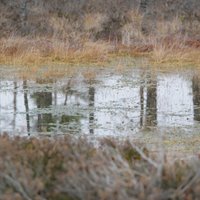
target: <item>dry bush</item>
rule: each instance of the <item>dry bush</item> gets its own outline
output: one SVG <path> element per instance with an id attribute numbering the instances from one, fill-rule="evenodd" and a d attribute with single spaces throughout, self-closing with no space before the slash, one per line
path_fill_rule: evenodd
<path id="1" fill-rule="evenodd" d="M 182 160 L 170 161 L 163 157 L 152 155 L 146 148 L 142 148 L 141 144 L 136 146 L 133 142 L 127 141 L 120 143 L 108 138 L 102 140 L 99 147 L 95 147 L 83 138 L 76 138 L 69 135 L 61 138 L 42 139 L 30 138 L 31 139 L 17 137 L 13 138 L 9 138 L 6 134 L 0 137 L 0 198 L 6 200 L 11 199 L 24 199 L 28 200 L 33 199 L 53 199 L 89 199 L 107 199 L 111 200 L 122 199 L 152 199 L 156 200 L 165 199 L 199 199 L 199 193 L 200 172 L 199 167 L 200 163 L 198 159 L 195 162 Z"/>

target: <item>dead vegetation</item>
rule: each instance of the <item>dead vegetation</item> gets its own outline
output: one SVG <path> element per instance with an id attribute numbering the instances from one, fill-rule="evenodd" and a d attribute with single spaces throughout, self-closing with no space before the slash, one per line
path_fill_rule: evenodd
<path id="1" fill-rule="evenodd" d="M 85 42 L 79 41 L 79 47 L 75 48 L 71 46 L 70 42 L 67 41 L 63 41 L 55 39 L 46 39 L 44 38 L 32 39 L 17 37 L 13 37 L 9 38 L 0 40 L 0 63 L 15 64 L 30 64 L 37 65 L 47 63 L 77 63 L 75 64 L 82 63 L 88 63 L 86 62 L 94 63 L 103 62 L 108 59 L 109 54 L 112 54 L 113 48 L 109 43 L 102 41 L 95 42 L 87 41 Z"/>
<path id="2" fill-rule="evenodd" d="M 61 138 L 53 139 L 20 138 L 20 137 L 11 138 L 6 135 L 0 136 L 0 193 L 1 199 L 7 200 L 12 199 L 24 199 L 28 200 L 33 199 L 50 199 L 54 200 L 63 199 L 110 199 L 108 200 L 117 199 L 159 199 L 199 199 L 199 190 L 200 174 L 199 167 L 200 163 L 198 158 L 193 161 L 183 160 L 179 159 L 175 161 L 167 159 L 165 155 L 158 153 L 154 155 L 141 145 L 136 146 L 133 142 L 127 141 L 120 143 L 108 138 L 101 141 L 99 148 L 95 147 L 83 138 L 76 139 L 69 135 Z"/>
<path id="3" fill-rule="evenodd" d="M 176 65 L 188 64 L 199 65 L 200 43 L 199 33 L 200 31 L 200 19 L 199 12 L 200 4 L 198 0 L 190 0 L 189 5 L 187 0 L 168 1 L 156 0 L 152 1 L 144 0 L 124 0 L 126 1 L 104 0 L 84 0 L 77 2 L 70 0 L 63 0 L 62 2 L 57 0 L 51 1 L 45 1 L 16 0 L 13 4 L 12 0 L 0 1 L 0 17 L 1 15 L 0 25 L 1 30 L 0 37 L 0 63 L 23 65 L 31 64 L 66 63 L 102 63 L 109 60 L 110 56 L 123 55 L 143 55 L 148 56 L 153 63 L 158 64 L 168 63 Z"/>
<path id="4" fill-rule="evenodd" d="M 93 42 L 89 40 L 83 41 L 79 43 L 79 47 L 73 48 L 69 42 L 55 39 L 43 39 L 45 38 L 33 39 L 13 37 L 0 40 L 0 63 L 4 64 L 36 66 L 40 66 L 44 64 L 54 64 L 52 63 L 61 64 L 84 64 L 103 65 L 109 62 L 117 56 L 144 56 L 148 58 L 150 62 L 157 65 L 166 64 L 177 66 L 189 65 L 200 66 L 200 42 L 197 40 L 182 40 L 176 38 L 166 37 L 160 39 L 153 37 L 145 38 L 140 44 L 124 45 L 120 43 L 115 43 L 103 41 L 99 41 Z"/>

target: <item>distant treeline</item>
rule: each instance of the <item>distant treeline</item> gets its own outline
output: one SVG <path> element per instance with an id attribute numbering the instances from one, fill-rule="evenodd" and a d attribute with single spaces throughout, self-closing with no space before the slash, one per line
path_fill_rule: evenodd
<path id="1" fill-rule="evenodd" d="M 200 0 L 0 0 L 0 37 L 4 37 L 13 34 L 21 36 L 41 36 L 50 37 L 54 36 L 62 38 L 74 38 L 74 35 L 81 35 L 82 38 L 87 37 L 94 39 L 114 39 L 121 40 L 125 26 L 134 22 L 135 25 L 138 22 L 142 32 L 145 34 L 149 34 L 154 31 L 157 22 L 163 21 L 170 22 L 175 18 L 182 24 L 181 28 L 179 32 L 194 36 L 197 35 L 197 28 L 199 31 L 200 13 Z"/>

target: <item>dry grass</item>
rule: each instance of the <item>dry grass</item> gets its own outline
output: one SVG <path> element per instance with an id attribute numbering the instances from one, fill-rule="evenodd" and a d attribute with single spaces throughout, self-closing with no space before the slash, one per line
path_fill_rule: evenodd
<path id="1" fill-rule="evenodd" d="M 138 45 L 140 42 L 140 45 L 145 38 L 145 37 L 142 33 L 142 24 L 143 16 L 139 11 L 139 9 L 132 9 L 126 14 L 126 18 L 127 16 L 129 22 L 124 25 L 121 30 L 122 36 L 122 44 L 130 47 L 133 43 Z"/>
<path id="2" fill-rule="evenodd" d="M 84 139 L 67 136 L 61 138 L 51 139 L 41 139 L 32 138 L 28 139 L 16 137 L 17 138 L 10 138 L 6 135 L 0 137 L 0 193 L 1 199 L 7 200 L 12 199 L 23 199 L 27 200 L 36 199 L 40 200 L 49 199 L 53 200 L 64 199 L 86 199 L 90 200 L 97 199 L 108 200 L 137 199 L 152 199 L 156 200 L 165 199 L 180 199 L 184 200 L 193 199 L 199 199 L 200 189 L 199 185 L 200 181 L 199 159 L 193 160 L 175 160 L 177 161 L 168 160 L 163 153 L 156 154 L 152 155 L 148 150 L 140 145 L 138 146 L 131 142 L 127 141 L 120 143 L 108 138 L 102 140 L 99 147 L 95 147 Z"/>
<path id="3" fill-rule="evenodd" d="M 198 0 L 194 0 L 188 8 L 187 1 L 173 1 L 169 0 L 163 3 L 163 0 L 149 2 L 143 9 L 142 2 L 137 0 L 127 1 L 105 0 L 93 1 L 95 0 L 84 1 L 78 4 L 74 1 L 47 1 L 41 0 L 29 1 L 24 4 L 25 9 L 19 0 L 12 4 L 8 1 L 1 2 L 1 16 L 0 25 L 1 29 L 0 36 L 0 63 L 5 64 L 5 63 L 21 65 L 25 65 L 29 64 L 34 65 L 57 63 L 70 63 L 75 64 L 86 63 L 101 64 L 109 59 L 111 54 L 117 57 L 120 53 L 131 55 L 148 55 L 154 63 L 158 64 L 167 62 L 179 65 L 183 63 L 195 64 L 200 62 L 198 58 L 199 50 L 193 46 L 189 48 L 186 46 L 179 48 L 175 47 L 177 43 L 169 45 L 162 41 L 165 38 L 172 38 L 173 40 L 179 36 L 179 43 L 184 43 L 185 38 L 195 41 L 199 39 L 200 26 Z M 192 58 L 196 59 L 191 63 Z"/>
<path id="4" fill-rule="evenodd" d="M 109 53 L 113 52 L 113 47 L 106 42 L 100 41 L 95 42 L 85 41 L 79 41 L 79 47 L 75 47 L 75 48 L 71 45 L 69 41 L 64 41 L 52 38 L 52 39 L 32 39 L 25 38 L 11 37 L 7 39 L 2 39 L 0 42 L 0 63 L 4 64 L 25 65 L 29 64 L 36 65 L 57 63 L 69 63 L 73 64 L 73 63 L 77 64 L 82 63 L 92 63 L 105 62 L 109 57 Z"/>
<path id="5" fill-rule="evenodd" d="M 172 19 L 173 20 L 168 21 L 164 21 L 164 20 L 157 21 L 156 26 L 156 35 L 160 37 L 165 37 L 171 35 L 176 35 L 176 38 L 178 34 L 179 36 L 181 32 L 183 28 L 184 28 L 181 20 L 179 16 L 178 18 L 177 16 Z"/>
<path id="6" fill-rule="evenodd" d="M 155 27 L 149 32 L 145 35 L 142 31 L 144 16 L 137 10 L 131 10 L 127 15 L 129 19 L 129 23 L 125 24 L 122 29 L 122 42 L 124 50 L 121 52 L 127 52 L 131 55 L 145 55 L 150 58 L 151 64 L 156 65 L 169 65 L 178 66 L 189 65 L 200 66 L 200 41 L 197 39 L 192 39 L 187 36 L 187 33 L 183 33 L 183 30 L 188 28 L 183 22 L 180 17 L 176 16 L 170 21 L 164 20 L 155 20 Z"/>
<path id="7" fill-rule="evenodd" d="M 104 30 L 106 22 L 110 24 L 108 14 L 97 12 L 86 13 L 83 17 L 82 25 L 84 30 L 83 32 L 78 31 L 74 31 L 73 26 L 66 23 L 66 19 L 63 17 L 59 18 L 53 15 L 49 18 L 49 22 L 53 30 L 53 35 L 50 37 L 20 37 L 14 35 L 0 40 L 0 63 L 3 64 L 39 66 L 45 64 L 49 65 L 53 63 L 60 64 L 79 64 L 90 63 L 94 65 L 102 65 L 106 62 L 110 61 L 113 57 L 126 55 L 131 56 L 147 56 L 153 65 L 159 65 L 166 64 L 175 66 L 190 65 L 200 66 L 200 41 L 196 39 L 192 39 L 182 32 L 186 27 L 180 17 L 176 16 L 171 20 L 157 19 L 153 30 L 149 30 L 148 35 L 142 31 L 145 25 L 145 15 L 140 12 L 138 8 L 131 8 L 125 15 L 126 21 L 118 31 L 121 35 L 121 40 L 117 40 L 117 41 L 110 39 L 106 42 L 106 38 L 108 35 L 102 40 L 97 40 L 96 36 Z M 74 25 L 80 28 L 81 24 Z"/>
<path id="8" fill-rule="evenodd" d="M 84 29 L 87 31 L 95 31 L 97 32 L 102 31 L 103 28 L 103 24 L 108 20 L 108 18 L 105 14 L 97 13 L 89 13 L 84 16 Z"/>
<path id="9" fill-rule="evenodd" d="M 186 45 L 186 42 L 184 41 L 176 40 L 170 41 L 163 39 L 165 40 L 155 41 L 153 43 L 153 49 L 150 55 L 150 57 L 151 61 L 155 64 L 167 64 L 175 66 L 180 66 L 189 65 L 200 66 L 200 58 L 199 60 L 200 54 L 200 48 L 196 48 Z"/>
<path id="10" fill-rule="evenodd" d="M 39 66 L 46 64 L 50 65 L 54 63 L 59 64 L 84 64 L 102 65 L 105 63 L 110 61 L 117 56 L 122 56 L 126 55 L 131 56 L 146 56 L 150 59 L 151 63 L 156 65 L 165 64 L 172 64 L 176 66 L 187 65 L 191 65 L 200 66 L 200 42 L 197 40 L 188 40 L 187 38 L 177 37 L 163 37 L 159 38 L 151 36 L 140 38 L 140 43 L 132 43 L 129 36 L 125 34 L 124 44 L 103 41 L 101 40 L 93 42 L 88 39 L 77 39 L 77 45 L 71 44 L 69 40 L 64 40 L 52 38 L 51 39 L 39 38 L 32 39 L 19 37 L 8 37 L 10 38 L 0 40 L 0 64 Z M 128 28 L 128 24 L 124 29 Z"/>

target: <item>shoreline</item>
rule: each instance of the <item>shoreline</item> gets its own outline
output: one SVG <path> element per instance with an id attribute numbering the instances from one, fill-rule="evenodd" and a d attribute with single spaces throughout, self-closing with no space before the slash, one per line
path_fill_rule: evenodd
<path id="1" fill-rule="evenodd" d="M 7 64 L 20 66 L 33 66 L 35 65 L 40 66 L 46 64 L 66 64 L 75 65 L 82 64 L 103 65 L 108 63 L 116 57 L 121 57 L 125 56 L 134 57 L 146 57 L 151 65 L 155 66 L 170 65 L 178 66 L 193 65 L 200 67 L 200 40 L 189 40 L 183 41 L 166 38 L 158 41 L 155 38 L 148 42 L 135 45 L 126 46 L 119 43 L 109 42 L 101 40 L 94 42 L 88 40 L 83 42 L 77 48 L 70 47 L 68 43 L 61 40 L 41 38 L 30 39 L 28 38 L 18 37 L 16 38 L 0 39 L 0 64 Z"/>

